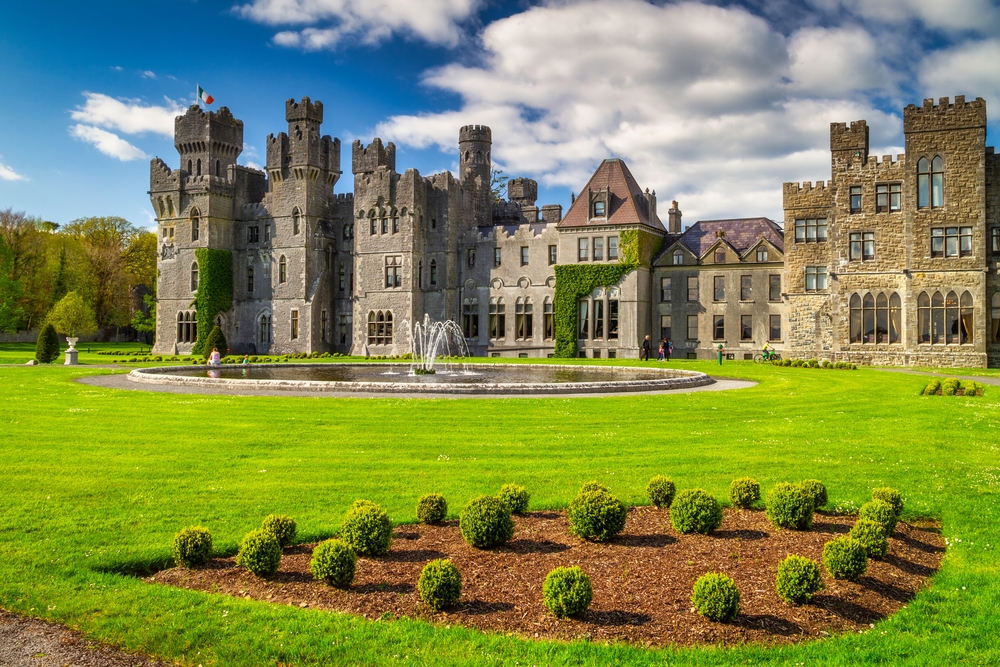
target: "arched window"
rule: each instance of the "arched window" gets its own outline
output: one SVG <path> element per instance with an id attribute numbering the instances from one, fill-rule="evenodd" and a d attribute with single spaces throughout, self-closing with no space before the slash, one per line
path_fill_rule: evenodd
<path id="1" fill-rule="evenodd" d="M 673 252 L 673 265 L 684 265 L 684 253 L 679 249 Z"/>
<path id="2" fill-rule="evenodd" d="M 1000 292 L 998 292 L 993 295 L 992 299 L 991 328 L 990 342 L 995 343 L 1000 343 Z"/>
<path id="3" fill-rule="evenodd" d="M 300 213 L 298 208 L 294 208 L 292 213 L 293 231 L 294 236 L 300 234 Z"/>
<path id="4" fill-rule="evenodd" d="M 889 343 L 899 343 L 901 339 L 900 337 L 901 325 L 901 299 L 897 293 L 893 293 L 889 299 Z"/>
<path id="5" fill-rule="evenodd" d="M 876 314 L 875 329 L 875 343 L 889 343 L 889 337 L 888 333 L 889 325 L 888 299 L 884 293 L 880 293 L 876 298 L 875 309 Z"/>
<path id="6" fill-rule="evenodd" d="M 503 297 L 495 297 L 490 299 L 489 310 L 489 338 L 501 340 L 505 338 L 506 325 L 505 322 L 505 306 Z"/>
<path id="7" fill-rule="evenodd" d="M 198 209 L 196 208 L 192 210 L 191 217 L 191 242 L 198 241 L 200 233 L 200 217 Z"/>
<path id="8" fill-rule="evenodd" d="M 590 310 L 589 303 L 589 299 L 583 298 L 578 301 L 579 314 L 578 319 L 579 330 L 578 339 L 585 339 L 589 338 L 589 333 L 590 329 L 589 322 L 589 314 Z"/>
<path id="9" fill-rule="evenodd" d="M 766 246 L 760 246 L 756 252 L 756 261 L 760 263 L 767 262 L 769 257 L 768 250 Z"/>
<path id="10" fill-rule="evenodd" d="M 863 297 L 862 310 L 863 315 L 862 319 L 863 323 L 863 343 L 873 343 L 876 341 L 875 334 L 875 298 L 869 293 Z"/>
<path id="11" fill-rule="evenodd" d="M 961 342 L 961 338 L 959 318 L 959 303 L 958 296 L 954 291 L 950 291 L 947 295 L 945 302 L 945 327 L 946 343 L 952 344 Z"/>
<path id="12" fill-rule="evenodd" d="M 370 226 L 370 235 L 377 235 L 377 222 L 374 210 L 370 214 L 369 218 Z"/>
<path id="13" fill-rule="evenodd" d="M 436 260 L 432 259 L 430 262 L 429 271 L 430 269 L 430 286 L 437 286 L 437 265 Z"/>
<path id="14" fill-rule="evenodd" d="M 714 263 L 726 263 L 726 252 L 724 248 L 718 248 L 714 254 Z"/>
<path id="15" fill-rule="evenodd" d="M 339 268 L 339 291 L 344 291 L 346 287 L 346 268 L 343 264 Z"/>
<path id="16" fill-rule="evenodd" d="M 964 291 L 961 297 L 960 306 L 960 343 L 974 343 L 974 328 L 973 297 L 969 291 Z"/>
<path id="17" fill-rule="evenodd" d="M 193 262 L 191 266 L 191 291 L 196 292 L 198 288 L 199 282 L 199 271 L 197 262 Z"/>
<path id="18" fill-rule="evenodd" d="M 283 254 L 279 259 L 279 283 L 285 283 L 287 280 L 287 263 L 286 259 Z"/>
<path id="19" fill-rule="evenodd" d="M 479 335 L 478 331 L 479 317 L 479 306 L 477 298 L 467 298 L 463 300 L 462 321 L 463 331 L 466 338 L 477 338 Z"/>
<path id="20" fill-rule="evenodd" d="M 945 343 L 945 300 L 941 292 L 935 292 L 931 299 L 931 343 Z"/>
<path id="21" fill-rule="evenodd" d="M 551 297 L 545 296 L 543 304 L 543 317 L 544 337 L 546 340 L 550 340 L 554 338 L 554 307 Z"/>
<path id="22" fill-rule="evenodd" d="M 863 342 L 862 335 L 862 315 L 861 308 L 862 302 L 861 297 L 857 294 L 853 294 L 850 299 L 850 343 L 859 343 Z"/>
<path id="23" fill-rule="evenodd" d="M 187 171 L 189 175 L 193 175 L 192 164 L 192 160 L 189 159 L 187 165 Z"/>
<path id="24" fill-rule="evenodd" d="M 216 163 L 216 177 L 221 177 L 221 162 L 217 158 Z"/>
<path id="25" fill-rule="evenodd" d="M 368 343 L 374 345 L 387 345 L 392 344 L 393 334 L 393 317 L 391 311 L 370 311 L 368 317 Z"/>
<path id="26" fill-rule="evenodd" d="M 918 343 L 931 343 L 931 317 L 930 298 L 926 292 L 921 292 L 918 297 L 917 306 L 918 304 Z"/>
<path id="27" fill-rule="evenodd" d="M 533 308 L 530 297 L 525 297 L 516 299 L 515 308 L 515 319 L 516 339 L 523 340 L 531 339 L 533 335 Z"/>
<path id="28" fill-rule="evenodd" d="M 193 343 L 197 338 L 197 324 L 196 311 L 179 311 L 177 314 L 177 343 Z"/>
<path id="29" fill-rule="evenodd" d="M 943 159 L 939 156 L 935 156 L 932 161 L 923 156 L 918 162 L 918 208 L 935 207 L 943 206 Z"/>
<path id="30" fill-rule="evenodd" d="M 201 177 L 202 169 L 201 161 L 200 157 L 197 161 L 197 175 Z"/>
<path id="31" fill-rule="evenodd" d="M 261 314 L 259 321 L 259 342 L 263 345 L 267 345 L 271 340 L 271 317 L 266 314 Z"/>
<path id="32" fill-rule="evenodd" d="M 254 287 L 254 271 L 253 267 L 247 267 L 247 294 L 251 296 L 253 295 Z"/>

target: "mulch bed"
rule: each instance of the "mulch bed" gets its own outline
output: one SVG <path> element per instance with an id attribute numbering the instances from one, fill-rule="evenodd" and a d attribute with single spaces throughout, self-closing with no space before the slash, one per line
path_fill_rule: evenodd
<path id="1" fill-rule="evenodd" d="M 643 507 L 630 509 L 625 531 L 607 544 L 588 543 L 568 535 L 566 515 L 561 512 L 536 512 L 517 518 L 514 539 L 504 547 L 482 551 L 471 548 L 462 540 L 456 520 L 440 526 L 409 525 L 396 528 L 390 553 L 382 559 L 359 559 L 354 585 L 342 591 L 314 581 L 309 572 L 311 545 L 286 547 L 279 572 L 263 580 L 234 565 L 233 558 L 219 558 L 196 570 L 169 569 L 146 581 L 297 606 L 347 612 L 373 619 L 405 616 L 536 638 L 620 641 L 649 646 L 745 643 L 779 644 L 868 629 L 872 623 L 902 608 L 940 565 L 945 544 L 934 524 L 916 526 L 900 523 L 890 541 L 886 559 L 869 562 L 868 572 L 856 582 L 837 581 L 824 574 L 825 587 L 809 604 L 796 608 L 781 602 L 774 589 L 778 562 L 793 552 L 820 561 L 825 542 L 850 530 L 855 518 L 817 513 L 811 531 L 775 530 L 761 511 L 726 510 L 722 526 L 710 536 L 677 534 L 669 525 L 669 511 Z M 558 620 L 544 608 L 541 595 L 542 582 L 551 568 L 578 564 L 592 577 L 594 601 L 582 618 Z M 695 613 L 689 601 L 694 580 L 711 569 L 733 577 L 741 593 L 741 612 L 731 624 L 714 624 Z M 420 600 L 415 584 L 425 563 L 436 558 L 451 558 L 464 577 L 461 604 L 451 612 L 433 613 Z"/>

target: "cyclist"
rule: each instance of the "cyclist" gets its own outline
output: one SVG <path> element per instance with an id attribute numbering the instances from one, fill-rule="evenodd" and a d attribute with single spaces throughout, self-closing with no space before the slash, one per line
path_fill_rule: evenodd
<path id="1" fill-rule="evenodd" d="M 766 340 L 762 348 L 763 357 L 765 361 L 769 361 L 773 355 L 773 353 L 768 342 Z"/>

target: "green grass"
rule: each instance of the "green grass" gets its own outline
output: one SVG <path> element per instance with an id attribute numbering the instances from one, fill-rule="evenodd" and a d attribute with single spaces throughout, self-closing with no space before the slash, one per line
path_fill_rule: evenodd
<path id="1" fill-rule="evenodd" d="M 121 359 L 121 357 L 96 354 L 100 351 L 110 351 L 117 350 L 137 355 L 141 349 L 145 353 L 149 352 L 151 346 L 132 342 L 123 343 L 81 343 L 76 346 L 79 352 L 78 361 L 82 364 L 107 364 L 113 359 Z M 27 343 L 0 343 L 0 364 L 24 364 L 35 357 L 35 345 Z M 68 346 L 64 337 L 60 337 L 60 356 L 51 365 L 62 365 L 65 359 L 64 353 Z"/>
<path id="2" fill-rule="evenodd" d="M 1000 660 L 1000 501 L 1000 391 L 969 399 L 918 396 L 927 378 L 869 370 L 845 371 L 770 367 L 737 362 L 722 367 L 726 376 L 756 379 L 760 385 L 739 391 L 581 399 L 419 400 L 200 396 L 100 389 L 71 382 L 76 377 L 101 371 L 60 367 L 0 368 L 0 607 L 71 625 L 93 638 L 191 665 L 273 665 L 388 664 L 462 665 L 997 664 Z M 471 498 L 513 481 L 530 489 L 533 509 L 565 507 L 582 482 L 597 478 L 628 503 L 645 503 L 644 487 L 653 474 L 669 474 L 680 489 L 697 485 L 723 499 L 733 477 L 754 476 L 766 492 L 774 482 L 815 478 L 826 482 L 833 505 L 859 506 L 877 485 L 901 488 L 907 502 L 905 518 L 938 517 L 950 546 L 932 587 L 868 632 L 790 646 L 648 650 L 622 645 L 539 642 L 407 619 L 385 622 L 145 584 L 132 575 L 168 564 L 174 532 L 186 525 L 205 524 L 222 550 L 232 552 L 241 536 L 272 511 L 296 518 L 302 541 L 331 535 L 354 498 L 380 502 L 397 522 L 414 522 L 416 501 L 423 492 L 442 492 L 454 514 Z M 675 367 L 720 370 L 707 362 L 673 362 Z"/>

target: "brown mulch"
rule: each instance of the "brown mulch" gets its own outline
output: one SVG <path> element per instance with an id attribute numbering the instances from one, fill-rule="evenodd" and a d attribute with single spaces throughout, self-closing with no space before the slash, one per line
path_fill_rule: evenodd
<path id="1" fill-rule="evenodd" d="M 790 643 L 837 633 L 860 631 L 904 606 L 939 566 L 945 549 L 943 540 L 934 525 L 914 526 L 900 523 L 890 541 L 887 558 L 869 562 L 868 572 L 856 582 L 836 581 L 824 574 L 825 588 L 808 604 L 797 608 L 781 602 L 774 589 L 778 563 L 791 552 L 821 561 L 823 544 L 851 528 L 854 518 L 817 513 L 811 531 L 775 530 L 761 511 L 726 510 L 722 526 L 711 535 L 679 535 L 669 525 L 668 510 L 631 508 L 624 533 L 605 544 L 589 543 L 570 536 L 563 512 L 535 512 L 516 519 L 515 537 L 507 546 L 480 551 L 464 543 L 455 520 L 440 526 L 412 525 L 397 527 L 389 554 L 379 559 L 359 559 L 355 580 L 348 590 L 339 590 L 314 581 L 309 572 L 311 545 L 286 547 L 279 572 L 262 580 L 235 566 L 232 558 L 216 559 L 204 567 L 190 571 L 178 568 L 159 572 L 146 581 L 291 605 L 355 613 L 370 619 L 407 616 L 530 637 L 625 642 L 647 645 L 759 642 L 769 644 Z M 542 604 L 541 587 L 547 573 L 556 566 L 580 565 L 592 578 L 594 593 L 591 609 L 578 619 L 555 619 Z M 741 612 L 731 624 L 714 624 L 695 613 L 689 601 L 694 580 L 711 569 L 733 577 L 741 593 Z M 433 614 L 420 600 L 415 585 L 424 563 L 437 558 L 451 558 L 464 577 L 461 604 L 451 612 Z"/>

